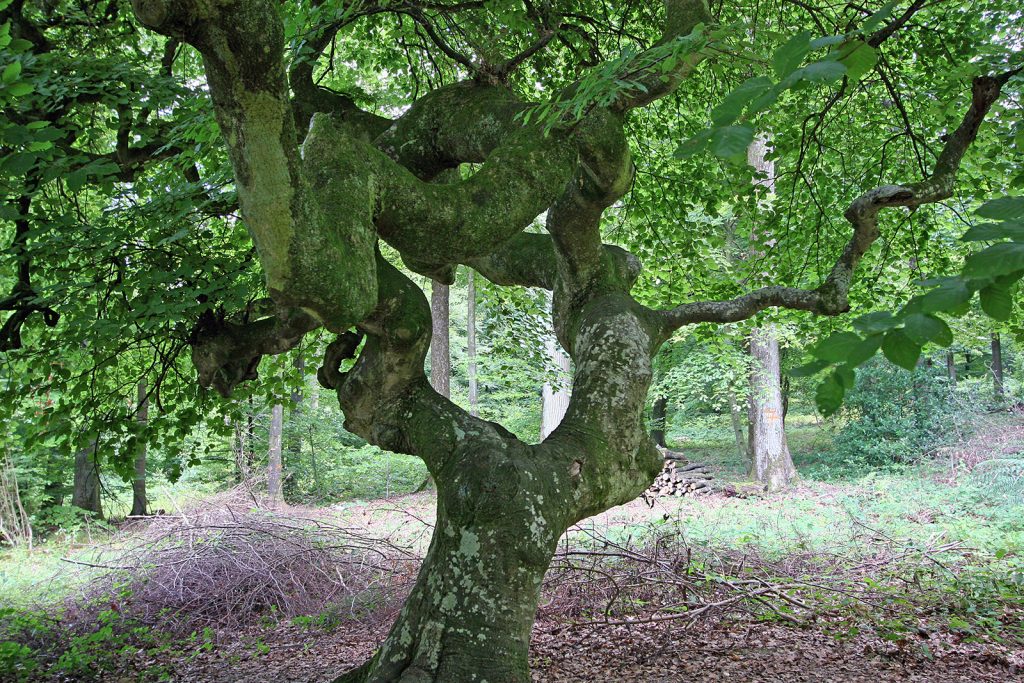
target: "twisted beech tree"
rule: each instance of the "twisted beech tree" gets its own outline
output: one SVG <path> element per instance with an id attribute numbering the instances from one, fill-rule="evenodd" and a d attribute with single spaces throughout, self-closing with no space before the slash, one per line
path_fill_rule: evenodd
<path id="1" fill-rule="evenodd" d="M 600 26 L 572 3 L 523 3 L 537 31 L 517 55 L 501 59 L 481 45 L 472 59 L 451 45 L 441 22 L 427 16 L 485 9 L 485 2 L 345 2 L 296 48 L 287 46 L 280 6 L 271 0 L 132 0 L 141 25 L 171 39 L 191 44 L 201 55 L 220 130 L 229 153 L 242 216 L 257 250 L 270 301 L 247 312 L 247 321 L 207 314 L 189 341 L 200 381 L 226 395 L 254 374 L 262 356 L 285 353 L 319 327 L 335 335 L 317 377 L 336 392 L 348 429 L 382 448 L 422 457 L 437 484 L 437 525 L 414 590 L 385 641 L 371 660 L 339 681 L 527 681 L 529 637 L 542 579 L 559 537 L 572 523 L 637 497 L 657 475 L 662 461 L 644 426 L 643 414 L 655 352 L 677 329 L 691 324 L 739 322 L 773 306 L 831 316 L 845 312 L 857 265 L 879 236 L 879 212 L 893 207 L 915 208 L 951 197 L 960 163 L 1012 72 L 974 77 L 966 110 L 922 179 L 868 189 L 844 211 L 853 236 L 816 289 L 770 285 L 727 300 L 682 302 L 663 311 L 640 304 L 631 294 L 642 264 L 624 249 L 602 243 L 601 218 L 632 186 L 635 170 L 625 129 L 630 112 L 675 92 L 717 48 L 712 18 L 703 0 L 665 0 L 661 40 L 602 71 L 583 26 Z M 458 265 L 468 266 L 495 285 L 545 288 L 552 292 L 552 320 L 558 339 L 574 361 L 573 394 L 564 420 L 542 444 L 526 444 L 499 425 L 475 417 L 432 390 L 423 370 L 431 333 L 430 308 L 420 289 L 382 254 L 381 241 L 397 252 L 408 269 L 449 284 Z M 393 120 L 363 110 L 350 98 L 317 85 L 315 66 L 343 29 L 363 17 L 390 13 L 414 21 L 419 37 L 457 65 L 467 79 L 428 91 Z M 602 90 L 584 78 L 564 88 L 547 107 L 538 108 L 510 86 L 510 74 L 558 40 L 600 74 L 615 73 Z M 861 44 L 873 49 L 906 27 L 923 2 L 878 23 L 848 53 L 792 78 L 788 85 L 854 69 Z M 750 140 L 741 126 L 712 135 L 712 145 L 742 154 Z M 793 60 L 782 53 L 780 78 L 794 72 L 808 51 L 806 44 Z M 546 233 L 523 232 L 540 215 L 546 213 Z M 445 172 L 473 164 L 465 180 Z M 158 144 L 152 156 L 174 154 Z"/>
<path id="2" fill-rule="evenodd" d="M 629 295 L 641 264 L 624 250 L 601 244 L 600 217 L 629 189 L 634 169 L 622 122 L 629 112 L 671 92 L 700 59 L 682 59 L 667 73 L 638 54 L 632 83 L 567 126 L 524 122 L 528 106 L 502 83 L 512 64 L 469 64 L 473 79 L 427 93 L 394 122 L 373 116 L 314 84 L 309 58 L 286 70 L 282 21 L 271 0 L 134 0 L 136 14 L 145 27 L 191 44 L 202 54 L 213 102 L 235 173 L 242 215 L 257 247 L 275 312 L 253 323 L 209 325 L 195 345 L 194 360 L 202 380 L 225 394 L 251 374 L 263 354 L 284 352 L 317 326 L 336 334 L 319 373 L 320 382 L 336 391 L 349 429 L 382 448 L 422 457 L 438 485 L 437 529 L 415 587 L 386 641 L 372 660 L 344 680 L 526 681 L 529 636 L 541 581 L 559 537 L 572 523 L 637 497 L 659 471 L 662 462 L 643 425 L 652 356 L 675 329 L 691 323 L 741 321 L 772 305 L 830 315 L 848 310 L 847 295 L 858 262 L 878 236 L 878 213 L 888 207 L 914 207 L 950 197 L 958 166 L 1007 77 L 978 77 L 964 122 L 951 134 L 931 176 L 922 182 L 884 185 L 860 195 L 845 212 L 854 235 L 824 282 L 814 290 L 771 286 L 731 300 L 686 303 L 666 311 L 646 309 Z M 467 265 L 496 284 L 552 289 L 554 329 L 576 364 L 572 400 L 561 425 L 540 445 L 525 444 L 499 425 L 476 418 L 433 391 L 423 372 L 430 336 L 430 309 L 419 288 L 379 253 L 379 239 L 393 246 L 410 269 L 448 284 L 458 263 Z M 667 0 L 663 45 L 685 36 L 710 19 L 702 0 Z M 444 171 L 468 163 L 481 165 L 468 179 L 434 183 Z M 545 210 L 547 236 L 522 231 Z M 324 49 L 332 35 L 330 27 L 314 39 L 316 49 Z M 338 368 L 356 353 L 359 357 L 347 373 Z"/>

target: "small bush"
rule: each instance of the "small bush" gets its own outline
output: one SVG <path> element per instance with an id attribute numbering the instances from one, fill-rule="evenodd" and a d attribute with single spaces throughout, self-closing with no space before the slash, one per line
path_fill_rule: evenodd
<path id="1" fill-rule="evenodd" d="M 945 375 L 938 368 L 923 366 L 909 373 L 877 359 L 859 370 L 855 387 L 847 395 L 839 420 L 840 427 L 829 449 L 819 454 L 819 474 L 837 476 L 863 473 L 879 468 L 898 469 L 915 463 L 938 448 L 960 437 L 969 427 L 976 403 L 955 392 Z"/>

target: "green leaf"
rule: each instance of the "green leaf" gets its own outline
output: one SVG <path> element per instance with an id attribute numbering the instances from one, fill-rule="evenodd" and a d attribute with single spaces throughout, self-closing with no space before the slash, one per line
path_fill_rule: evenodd
<path id="1" fill-rule="evenodd" d="M 88 168 L 80 168 L 68 174 L 65 178 L 65 182 L 69 191 L 72 192 L 78 192 L 84 185 L 88 176 Z"/>
<path id="2" fill-rule="evenodd" d="M 880 348 L 883 341 L 883 334 L 873 334 L 865 339 L 856 347 L 849 352 L 846 361 L 849 366 L 854 367 L 862 364 L 874 356 Z"/>
<path id="3" fill-rule="evenodd" d="M 679 159 L 691 157 L 701 152 L 706 148 L 711 137 L 712 130 L 702 130 L 691 138 L 680 145 L 675 152 L 674 156 Z"/>
<path id="4" fill-rule="evenodd" d="M 810 43 L 810 48 L 814 50 L 842 43 L 847 40 L 847 36 L 843 35 L 834 35 L 830 36 L 826 36 L 812 40 Z"/>
<path id="5" fill-rule="evenodd" d="M 923 346 L 930 342 L 934 342 L 944 347 L 949 346 L 953 340 L 952 332 L 944 321 L 934 316 L 921 313 L 913 313 L 904 319 L 904 332 L 916 345 Z"/>
<path id="6" fill-rule="evenodd" d="M 828 83 L 842 78 L 847 72 L 847 68 L 840 62 L 829 60 L 810 64 L 803 68 L 800 72 L 803 78 L 810 82 L 821 83 Z"/>
<path id="7" fill-rule="evenodd" d="M 771 88 L 773 84 L 767 77 L 760 76 L 748 79 L 738 86 L 724 98 L 722 102 L 712 111 L 711 116 L 714 126 L 722 126 L 731 124 L 738 118 L 747 104 L 753 99 L 760 96 Z"/>
<path id="8" fill-rule="evenodd" d="M 841 406 L 843 398 L 845 394 L 845 390 L 835 372 L 828 375 L 817 387 L 815 399 L 817 407 L 824 417 L 828 417 L 836 413 Z"/>
<path id="9" fill-rule="evenodd" d="M 15 83 L 8 88 L 8 92 L 15 97 L 21 97 L 30 94 L 34 89 L 33 84 L 23 82 L 21 83 Z"/>
<path id="10" fill-rule="evenodd" d="M 977 209 L 976 214 L 982 217 L 998 220 L 1006 220 L 1024 217 L 1024 197 L 1004 197 L 996 199 L 987 202 Z"/>
<path id="11" fill-rule="evenodd" d="M 994 319 L 1000 321 L 1004 321 L 1009 320 L 1012 314 L 1013 306 L 1012 287 L 1003 287 L 996 284 L 992 284 L 980 290 L 980 302 L 982 310 L 988 315 Z"/>
<path id="12" fill-rule="evenodd" d="M 835 373 L 836 378 L 840 385 L 846 390 L 852 389 L 855 386 L 856 374 L 855 370 L 848 366 L 844 365 L 836 368 Z"/>
<path id="13" fill-rule="evenodd" d="M 1018 220 L 1016 221 L 1007 221 L 1000 223 L 987 223 L 976 226 L 968 230 L 960 239 L 965 242 L 980 241 L 990 241 L 1004 239 L 1011 239 L 1017 241 L 1024 241 L 1024 221 Z"/>
<path id="14" fill-rule="evenodd" d="M 880 311 L 863 315 L 853 321 L 854 328 L 866 335 L 884 332 L 894 328 L 900 322 L 889 311 Z"/>
<path id="15" fill-rule="evenodd" d="M 882 350 L 885 357 L 893 363 L 908 370 L 914 370 L 921 353 L 921 347 L 914 342 L 902 329 L 895 329 L 887 333 L 882 344 Z"/>
<path id="16" fill-rule="evenodd" d="M 16 81 L 20 74 L 22 69 L 22 65 L 20 61 L 14 61 L 5 68 L 0 76 L 0 80 L 6 84 L 10 84 Z"/>
<path id="17" fill-rule="evenodd" d="M 736 159 L 745 155 L 747 149 L 753 140 L 754 132 L 752 127 L 745 125 L 738 125 L 715 129 L 711 136 L 711 150 L 716 156 L 726 159 Z"/>
<path id="18" fill-rule="evenodd" d="M 941 282 L 938 287 L 912 300 L 911 304 L 916 304 L 917 309 L 921 312 L 926 313 L 951 310 L 971 299 L 972 293 L 964 281 L 958 278 L 951 278 Z"/>
<path id="19" fill-rule="evenodd" d="M 1024 269 L 1024 244 L 1012 242 L 1007 243 L 1003 242 L 989 247 L 968 257 L 966 260 L 963 272 L 965 276 L 976 278 L 991 278 Z"/>
<path id="20" fill-rule="evenodd" d="M 847 75 L 852 81 L 857 81 L 863 76 L 872 71 L 878 60 L 878 55 L 873 47 L 863 41 L 856 41 L 848 48 L 844 49 L 844 54 L 839 61 L 845 66 Z"/>
<path id="21" fill-rule="evenodd" d="M 851 351 L 859 346 L 863 340 L 857 335 L 851 332 L 836 332 L 831 335 L 813 348 L 811 352 L 815 357 L 828 362 L 838 362 L 845 361 Z"/>
<path id="22" fill-rule="evenodd" d="M 788 375 L 795 378 L 806 377 L 816 374 L 830 365 L 829 361 L 821 360 L 816 360 L 809 363 L 789 370 Z"/>
<path id="23" fill-rule="evenodd" d="M 891 0 L 884 4 L 880 9 L 865 20 L 861 27 L 861 31 L 865 34 L 873 33 L 892 13 L 898 3 L 898 0 Z"/>
<path id="24" fill-rule="evenodd" d="M 776 50 L 772 59 L 773 68 L 778 78 L 783 78 L 798 68 L 809 51 L 811 35 L 810 31 L 803 31 L 790 39 Z"/>

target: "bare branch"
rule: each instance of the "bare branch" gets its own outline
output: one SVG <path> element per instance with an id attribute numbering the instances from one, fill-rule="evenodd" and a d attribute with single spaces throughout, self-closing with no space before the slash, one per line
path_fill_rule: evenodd
<path id="1" fill-rule="evenodd" d="M 975 138 L 986 115 L 999 96 L 1003 85 L 1021 69 L 1017 69 L 995 76 L 976 77 L 972 84 L 972 101 L 959 127 L 950 135 L 931 176 L 924 181 L 903 185 L 886 185 L 870 190 L 854 200 L 844 214 L 853 227 L 853 236 L 825 280 L 814 290 L 775 286 L 760 289 L 732 300 L 700 302 L 685 304 L 661 313 L 668 332 L 687 324 L 703 322 L 727 323 L 746 319 L 769 307 L 777 307 L 808 311 L 823 315 L 837 315 L 849 310 L 848 295 L 854 272 L 860 260 L 879 235 L 878 214 L 885 207 L 907 207 L 913 209 L 922 205 L 941 201 L 951 196 L 954 190 L 956 177 L 962 158 Z"/>

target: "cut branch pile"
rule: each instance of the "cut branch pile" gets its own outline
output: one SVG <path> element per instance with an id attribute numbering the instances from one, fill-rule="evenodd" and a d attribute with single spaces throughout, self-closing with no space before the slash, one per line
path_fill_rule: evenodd
<path id="1" fill-rule="evenodd" d="M 387 619 L 410 586 L 420 559 L 407 548 L 356 529 L 341 527 L 323 520 L 270 511 L 254 506 L 254 499 L 237 492 L 178 514 L 153 517 L 146 530 L 133 529 L 130 537 L 115 540 L 106 559 L 88 565 L 107 570 L 85 588 L 85 600 L 74 601 L 79 606 L 100 603 L 144 623 L 184 632 L 205 626 L 232 630 L 254 623 L 262 616 L 324 615 L 335 621 Z"/>

